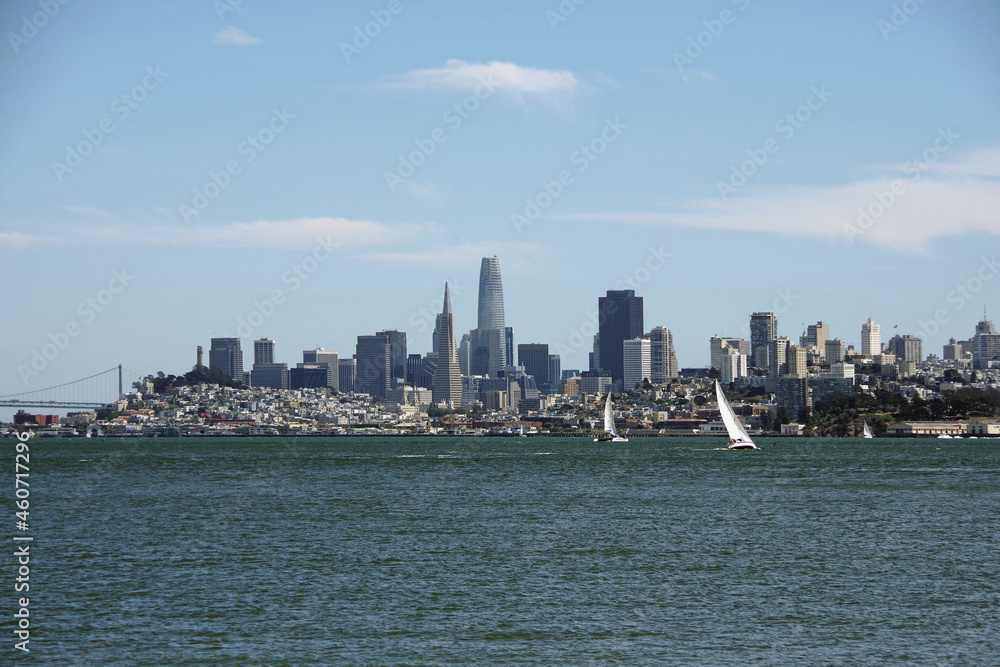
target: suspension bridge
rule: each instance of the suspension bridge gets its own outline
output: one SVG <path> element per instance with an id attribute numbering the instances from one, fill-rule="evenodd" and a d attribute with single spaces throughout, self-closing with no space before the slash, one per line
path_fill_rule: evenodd
<path id="1" fill-rule="evenodd" d="M 0 396 L 0 407 L 64 409 L 95 409 L 118 400 L 123 393 L 132 390 L 134 382 L 146 376 L 121 365 L 84 378 L 51 387 L 15 394 Z"/>

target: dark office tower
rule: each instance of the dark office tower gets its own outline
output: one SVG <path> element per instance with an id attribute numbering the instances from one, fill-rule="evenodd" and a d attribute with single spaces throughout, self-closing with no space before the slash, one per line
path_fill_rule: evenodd
<path id="1" fill-rule="evenodd" d="M 753 366 L 763 369 L 769 368 L 770 364 L 768 356 L 770 342 L 777 338 L 777 322 L 775 312 L 756 312 L 751 315 L 750 323 L 751 339 L 751 353 Z"/>
<path id="2" fill-rule="evenodd" d="M 504 303 L 500 268 L 498 257 L 482 257 L 479 287 L 478 316 L 477 329 L 505 329 Z"/>
<path id="3" fill-rule="evenodd" d="M 407 372 L 406 383 L 414 387 L 431 388 L 433 379 L 429 371 L 430 367 L 418 352 L 417 354 L 409 354 L 407 358 Z"/>
<path id="4" fill-rule="evenodd" d="M 396 385 L 401 385 L 405 383 L 406 373 L 406 360 L 407 356 L 406 333 L 393 330 L 379 332 L 375 335 L 383 335 L 388 338 L 390 345 L 390 350 L 391 388 L 396 388 Z"/>
<path id="5" fill-rule="evenodd" d="M 270 364 L 274 363 L 274 357 L 275 341 L 270 339 L 262 338 L 254 341 L 254 364 Z"/>
<path id="6" fill-rule="evenodd" d="M 599 298 L 599 354 L 601 368 L 611 376 L 613 381 L 620 383 L 624 380 L 624 341 L 642 337 L 644 333 L 643 320 L 643 297 L 636 297 L 633 290 L 608 290 L 606 296 Z"/>
<path id="7" fill-rule="evenodd" d="M 507 365 L 513 365 L 514 355 L 514 339 L 512 327 L 505 327 L 504 331 L 505 337 L 505 357 Z"/>
<path id="8" fill-rule="evenodd" d="M 443 403 L 452 408 L 461 407 L 462 397 L 462 382 L 457 354 L 454 324 L 454 316 L 451 310 L 449 291 L 446 282 L 444 295 L 442 312 L 437 319 L 439 336 L 438 347 L 432 392 L 432 401 L 436 404 Z"/>
<path id="9" fill-rule="evenodd" d="M 338 390 L 343 393 L 350 393 L 355 391 L 356 370 L 357 366 L 355 357 L 348 359 L 339 359 L 338 363 L 339 369 L 338 375 L 339 375 Z"/>
<path id="10" fill-rule="evenodd" d="M 561 360 L 560 355 L 555 355 L 549 354 L 549 386 L 546 390 L 546 393 L 556 393 L 561 376 Z"/>
<path id="11" fill-rule="evenodd" d="M 536 386 L 541 389 L 547 386 L 550 381 L 549 372 L 549 348 L 547 344 L 518 344 L 518 365 L 524 367 L 524 372 L 534 377 Z"/>
<path id="12" fill-rule="evenodd" d="M 387 336 L 377 334 L 370 336 L 363 335 L 357 337 L 356 356 L 356 375 L 354 383 L 354 391 L 358 393 L 367 393 L 372 396 L 381 399 L 385 398 L 390 388 L 391 373 L 390 366 L 390 344 Z"/>
<path id="13" fill-rule="evenodd" d="M 240 383 L 244 382 L 243 357 L 239 338 L 212 338 L 209 354 L 209 367 L 216 367 L 233 380 Z"/>

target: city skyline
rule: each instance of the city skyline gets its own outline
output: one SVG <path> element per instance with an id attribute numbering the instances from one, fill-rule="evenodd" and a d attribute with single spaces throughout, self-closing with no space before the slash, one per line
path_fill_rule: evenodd
<path id="1" fill-rule="evenodd" d="M 0 257 L 7 286 L 0 307 L 9 314 L 0 395 L 28 391 L 74 380 L 118 363 L 147 371 L 184 372 L 193 365 L 194 348 L 216 338 L 273 339 L 290 367 L 299 351 L 323 347 L 349 357 L 358 336 L 391 330 L 406 332 L 409 350 L 429 351 L 444 282 L 449 282 L 457 338 L 478 326 L 476 271 L 484 257 L 500 258 L 506 321 L 517 343 L 547 344 L 565 368 L 587 368 L 598 296 L 631 288 L 644 299 L 645 327 L 669 327 L 681 367 L 706 366 L 711 335 L 745 338 L 751 312 L 776 312 L 779 335 L 797 341 L 809 323 L 829 322 L 831 335 L 859 348 L 860 324 L 874 316 L 886 341 L 894 331 L 923 338 L 923 351 L 938 354 L 949 338 L 968 339 L 984 313 L 998 320 L 1000 208 L 999 6 L 980 0 L 917 4 L 915 12 L 896 14 L 894 1 L 840 7 L 724 0 L 718 6 L 608 3 L 511 3 L 304 5 L 292 14 L 264 4 L 223 2 L 116 4 L 84 10 L 70 2 L 35 27 L 38 2 L 4 2 L 0 18 L 8 37 L 0 67 L 9 94 L 0 105 L 0 138 L 6 150 L 0 173 Z"/>

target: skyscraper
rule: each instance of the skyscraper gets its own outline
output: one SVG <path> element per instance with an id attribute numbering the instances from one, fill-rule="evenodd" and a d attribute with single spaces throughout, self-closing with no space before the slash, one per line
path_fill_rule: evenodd
<path id="1" fill-rule="evenodd" d="M 510 363 L 513 363 L 513 351 L 508 349 L 507 332 L 505 321 L 502 282 L 498 257 L 482 257 L 479 288 L 477 328 L 470 332 L 469 373 L 476 375 L 488 374 L 494 377 Z"/>
<path id="2" fill-rule="evenodd" d="M 447 282 L 445 288 L 442 313 L 437 317 L 439 338 L 432 392 L 432 399 L 434 403 L 443 403 L 453 408 L 461 406 L 463 389 L 456 347 L 454 317 L 452 312 Z"/>
<path id="3" fill-rule="evenodd" d="M 881 344 L 880 327 L 872 318 L 868 318 L 868 320 L 863 324 L 861 329 L 862 347 L 861 351 L 863 355 L 876 355 L 881 354 Z"/>
<path id="4" fill-rule="evenodd" d="M 218 368 L 235 382 L 244 382 L 243 357 L 239 338 L 212 338 L 209 354 L 209 366 Z"/>
<path id="5" fill-rule="evenodd" d="M 759 368 L 769 368 L 768 350 L 770 342 L 777 338 L 777 320 L 774 312 L 754 312 L 751 316 L 750 324 L 751 336 L 751 355 L 753 359 L 753 365 Z"/>
<path id="6" fill-rule="evenodd" d="M 377 335 L 383 335 L 388 338 L 390 347 L 390 384 L 392 389 L 405 383 L 406 373 L 406 362 L 407 354 L 406 333 L 393 330 L 387 330 L 378 333 Z"/>
<path id="7" fill-rule="evenodd" d="M 655 384 L 663 384 L 678 376 L 677 359 L 673 345 L 672 333 L 667 327 L 657 326 L 652 329 L 648 336 L 651 344 L 651 374 L 650 381 Z"/>
<path id="8" fill-rule="evenodd" d="M 505 329 L 504 303 L 500 268 L 498 257 L 482 257 L 479 285 L 478 313 L 477 328 L 482 329 L 488 329 L 492 328 Z"/>
<path id="9" fill-rule="evenodd" d="M 274 363 L 274 355 L 275 341 L 271 339 L 267 339 L 262 337 L 262 338 L 254 341 L 254 364 L 269 364 Z"/>
<path id="10" fill-rule="evenodd" d="M 889 344 L 889 352 L 896 356 L 897 361 L 901 361 L 919 363 L 923 361 L 922 346 L 922 339 L 909 334 L 901 335 L 897 335 L 890 339 Z"/>
<path id="11" fill-rule="evenodd" d="M 651 341 L 646 338 L 638 338 L 630 340 L 623 341 L 623 390 L 632 390 L 638 385 L 642 385 L 645 380 L 649 380 L 651 373 Z"/>
<path id="12" fill-rule="evenodd" d="M 992 322 L 987 320 L 984 312 L 984 319 L 977 324 L 976 332 L 972 339 L 972 345 L 973 367 L 977 369 L 985 369 L 995 365 L 1000 359 L 1000 336 L 995 329 Z"/>
<path id="13" fill-rule="evenodd" d="M 787 337 L 779 337 L 769 342 L 767 355 L 768 363 L 768 378 L 771 380 L 777 380 L 787 373 L 787 352 L 791 342 Z"/>
<path id="14" fill-rule="evenodd" d="M 643 297 L 636 297 L 633 290 L 608 290 L 606 296 L 599 298 L 598 308 L 599 318 L 599 359 L 601 368 L 607 372 L 615 382 L 621 383 L 624 379 L 624 359 L 623 342 L 644 336 L 643 317 Z"/>
<path id="15" fill-rule="evenodd" d="M 549 370 L 549 346 L 545 344 L 518 344 L 518 364 L 524 368 L 525 373 L 534 377 L 536 385 L 543 390 L 550 383 Z"/>
<path id="16" fill-rule="evenodd" d="M 372 396 L 381 399 L 385 398 L 390 388 L 391 375 L 390 360 L 391 359 L 389 338 L 383 333 L 372 335 L 357 336 L 356 356 L 357 364 L 353 390 L 359 393 L 367 393 Z"/>

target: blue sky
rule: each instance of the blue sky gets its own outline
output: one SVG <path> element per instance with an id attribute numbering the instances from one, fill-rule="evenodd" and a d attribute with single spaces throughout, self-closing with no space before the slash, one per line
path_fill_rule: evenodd
<path id="1" fill-rule="evenodd" d="M 672 328 L 681 366 L 707 365 L 710 335 L 745 335 L 751 311 L 777 310 L 780 334 L 796 338 L 808 322 L 827 321 L 832 335 L 860 345 L 860 325 L 870 314 L 887 330 L 923 335 L 926 351 L 937 352 L 949 336 L 969 337 L 985 306 L 1000 320 L 997 255 L 1000 211 L 1000 4 L 984 1 L 806 3 L 718 0 L 714 2 L 286 2 L 53 2 L 5 2 L 0 9 L 0 151 L 0 251 L 5 319 L 0 394 L 47 387 L 120 364 L 142 371 L 184 372 L 212 336 L 274 337 L 278 360 L 295 364 L 303 349 L 319 345 L 350 355 L 358 335 L 392 327 L 407 331 L 410 352 L 426 352 L 445 280 L 450 281 L 458 331 L 474 327 L 480 257 L 499 255 L 514 343 L 544 342 L 563 355 L 563 368 L 586 367 L 591 315 L 604 290 L 633 284 L 645 300 L 645 325 Z M 33 375 L 18 370 L 54 339 L 69 341 Z"/>

